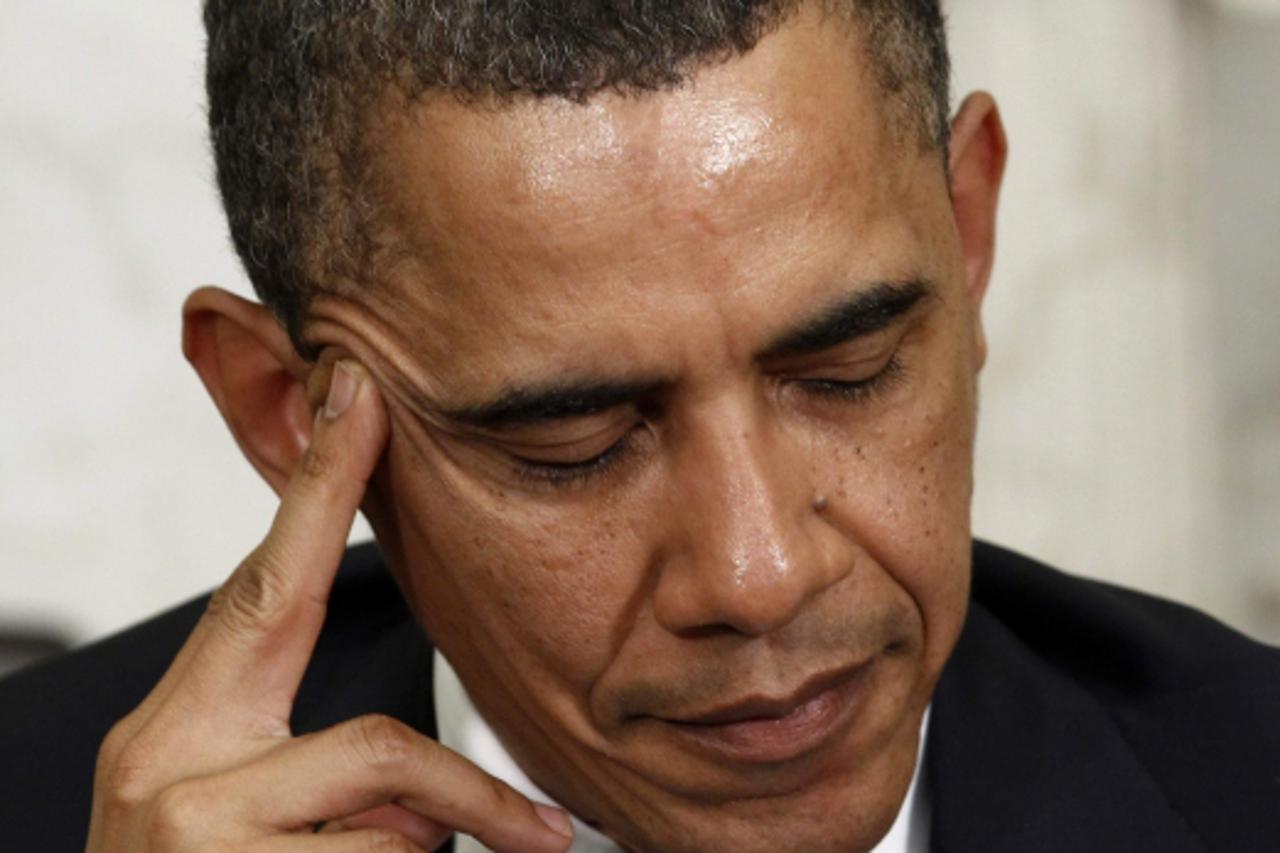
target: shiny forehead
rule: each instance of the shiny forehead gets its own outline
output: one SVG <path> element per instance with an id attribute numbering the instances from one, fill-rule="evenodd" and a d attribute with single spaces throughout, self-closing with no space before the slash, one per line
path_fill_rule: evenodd
<path id="1" fill-rule="evenodd" d="M 425 253 L 434 253 L 433 232 L 451 230 L 459 215 L 487 233 L 499 232 L 503 218 L 514 211 L 561 212 L 569 219 L 592 216 L 593 202 L 615 203 L 618 190 L 640 201 L 659 191 L 672 206 L 692 207 L 720 194 L 731 184 L 793 170 L 832 170 L 827 159 L 848 159 L 849 152 L 813 142 L 839 139 L 839 145 L 883 152 L 889 131 L 881 91 L 858 43 L 860 30 L 815 9 L 807 9 L 744 55 L 702 69 L 674 90 L 640 94 L 604 93 L 583 104 L 561 99 L 527 99 L 498 103 L 463 102 L 444 96 L 427 98 L 387 126 L 378 173 L 400 224 L 411 224 L 398 235 Z M 405 192 L 406 175 L 414 175 L 421 192 Z M 853 109 L 831 111 L 833 99 L 847 100 Z M 891 147 L 918 154 L 918 148 L 904 141 Z M 858 116 L 858 127 L 849 126 L 849 116 Z"/>
<path id="2" fill-rule="evenodd" d="M 481 105 L 442 98 L 420 103 L 384 133 L 378 168 L 396 259 L 359 301 L 373 310 L 377 351 L 396 354 L 397 373 L 446 408 L 507 386 L 556 381 L 588 360 L 646 366 L 649 374 L 669 376 L 719 329 L 722 346 L 743 357 L 832 300 L 877 282 L 937 278 L 919 253 L 938 223 L 913 211 L 940 194 L 943 170 L 919 147 L 898 137 L 885 120 L 878 88 L 850 27 L 802 13 L 744 55 L 705 68 L 676 89 L 637 96 L 609 93 L 582 104 L 557 98 Z"/>

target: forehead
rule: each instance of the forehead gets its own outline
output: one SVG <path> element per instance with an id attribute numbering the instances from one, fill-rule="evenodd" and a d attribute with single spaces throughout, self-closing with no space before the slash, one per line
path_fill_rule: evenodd
<path id="1" fill-rule="evenodd" d="M 482 106 L 436 96 L 416 105 L 384 132 L 376 165 L 401 264 L 388 278 L 396 306 L 410 305 L 416 321 L 449 330 L 450 349 L 492 346 L 493 335 L 474 341 L 466 334 L 478 325 L 505 333 L 508 348 L 546 349 L 550 334 L 565 340 L 564 317 L 600 311 L 600 325 L 653 306 L 732 291 L 737 283 L 776 284 L 805 253 L 846 252 L 834 233 L 853 234 L 866 246 L 909 243 L 912 235 L 882 233 L 914 226 L 910 217 L 892 216 L 920 194 L 919 150 L 892 135 L 857 32 L 845 22 L 805 9 L 743 56 L 705 67 L 675 90 L 634 95 L 604 93 L 583 104 L 551 99 Z M 922 271 L 901 269 L 878 271 L 896 277 Z"/>
<path id="2" fill-rule="evenodd" d="M 754 178 L 759 183 L 793 170 L 828 171 L 851 152 L 816 143 L 836 141 L 872 156 L 886 146 L 881 99 L 865 62 L 857 31 L 842 19 L 825 16 L 810 5 L 747 54 L 699 69 L 677 90 L 654 93 L 600 93 L 584 105 L 558 99 L 518 99 L 511 103 L 464 103 L 444 95 L 429 96 L 392 122 L 378 156 L 385 198 L 410 241 L 430 240 L 432 229 L 452 234 L 460 221 L 492 227 L 497 217 L 526 215 L 531 210 L 551 216 L 589 216 L 614 204 L 619 191 L 647 201 L 659 194 L 670 206 L 698 204 Z M 847 109 L 831 110 L 833 102 L 843 102 Z"/>

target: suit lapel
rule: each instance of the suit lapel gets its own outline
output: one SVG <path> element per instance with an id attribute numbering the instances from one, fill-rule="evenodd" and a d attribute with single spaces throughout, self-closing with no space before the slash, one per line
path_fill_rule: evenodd
<path id="1" fill-rule="evenodd" d="M 979 603 L 974 603 L 961 639 L 935 694 L 926 752 L 926 783 L 932 811 L 931 848 L 948 853 L 1023 851 L 1049 853 L 1103 850 L 1172 852 L 1204 849 L 1140 762 L 1109 715 L 1088 692 L 1048 665 Z"/>

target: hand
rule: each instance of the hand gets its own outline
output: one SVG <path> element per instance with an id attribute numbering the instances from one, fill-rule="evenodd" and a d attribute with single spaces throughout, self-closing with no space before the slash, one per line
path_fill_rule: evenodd
<path id="1" fill-rule="evenodd" d="M 99 753 L 88 847 L 94 853 L 191 850 L 282 851 L 431 850 L 457 831 L 473 834 L 491 848 L 524 851 L 564 851 L 572 838 L 565 812 L 533 802 L 456 754 L 389 717 L 360 717 L 316 734 L 294 737 L 288 727 L 294 698 L 324 620 L 328 596 L 350 526 L 388 435 L 387 415 L 375 387 L 359 365 L 342 361 L 335 369 L 326 405 L 318 413 L 311 443 L 289 483 L 268 536 L 214 595 L 204 616 L 149 697 L 110 731 Z"/>

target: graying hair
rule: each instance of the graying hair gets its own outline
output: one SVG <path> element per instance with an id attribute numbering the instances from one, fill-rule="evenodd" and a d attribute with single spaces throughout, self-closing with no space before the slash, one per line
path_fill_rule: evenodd
<path id="1" fill-rule="evenodd" d="M 743 54 L 807 1 L 793 0 L 205 0 L 204 17 L 208 40 L 206 78 L 211 133 L 218 181 L 235 247 L 259 296 L 281 319 L 302 355 L 312 356 L 301 336 L 308 304 L 314 293 L 353 284 L 369 276 L 377 219 L 366 191 L 370 107 L 393 86 L 410 99 L 431 90 L 464 98 L 563 97 L 581 102 L 604 89 L 636 94 L 675 87 L 700 67 Z M 860 27 L 889 113 L 914 131 L 922 145 L 945 151 L 949 141 L 950 69 L 940 0 L 808 0 L 845 14 Z"/>

